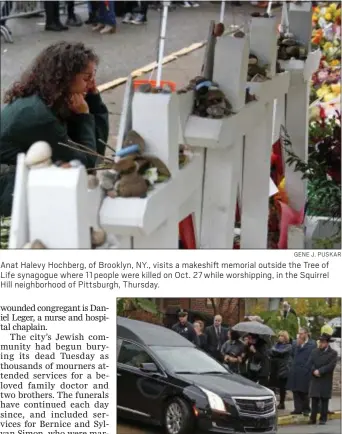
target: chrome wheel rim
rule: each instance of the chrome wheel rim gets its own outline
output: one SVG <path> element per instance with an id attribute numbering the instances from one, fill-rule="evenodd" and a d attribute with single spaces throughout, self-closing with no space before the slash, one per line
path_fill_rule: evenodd
<path id="1" fill-rule="evenodd" d="M 169 434 L 178 434 L 182 428 L 183 418 L 181 407 L 176 403 L 173 403 L 168 406 L 166 413 L 166 423 L 167 429 Z"/>

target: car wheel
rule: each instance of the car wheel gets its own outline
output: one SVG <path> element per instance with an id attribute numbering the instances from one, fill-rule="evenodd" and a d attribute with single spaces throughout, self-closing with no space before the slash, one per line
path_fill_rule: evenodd
<path id="1" fill-rule="evenodd" d="M 185 434 L 192 433 L 193 421 L 193 416 L 190 408 L 188 404 L 183 400 L 179 398 L 174 398 L 168 402 L 165 409 L 164 418 L 165 429 L 167 434 Z"/>

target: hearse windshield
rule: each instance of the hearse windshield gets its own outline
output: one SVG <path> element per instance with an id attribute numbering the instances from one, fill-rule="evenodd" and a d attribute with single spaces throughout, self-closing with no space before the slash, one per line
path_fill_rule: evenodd
<path id="1" fill-rule="evenodd" d="M 181 374 L 230 374 L 223 366 L 203 352 L 195 348 L 187 347 L 168 347 L 152 346 L 151 348 L 164 366 L 166 368 L 171 372 Z"/>

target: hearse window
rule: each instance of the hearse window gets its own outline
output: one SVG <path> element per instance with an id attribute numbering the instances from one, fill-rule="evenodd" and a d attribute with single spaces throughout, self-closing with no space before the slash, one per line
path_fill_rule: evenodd
<path id="1" fill-rule="evenodd" d="M 123 340 L 119 353 L 118 362 L 126 365 L 135 367 L 139 368 L 142 363 L 154 363 L 154 361 L 148 354 L 148 353 L 139 346 L 133 343 L 128 342 Z"/>

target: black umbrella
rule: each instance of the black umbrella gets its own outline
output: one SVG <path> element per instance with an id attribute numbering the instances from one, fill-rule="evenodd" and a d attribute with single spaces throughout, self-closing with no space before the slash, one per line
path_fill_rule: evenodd
<path id="1" fill-rule="evenodd" d="M 252 334 L 267 336 L 274 336 L 275 332 L 268 326 L 257 321 L 249 321 L 245 322 L 241 322 L 235 325 L 235 326 L 231 329 L 241 333 Z"/>

